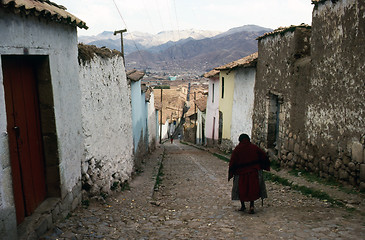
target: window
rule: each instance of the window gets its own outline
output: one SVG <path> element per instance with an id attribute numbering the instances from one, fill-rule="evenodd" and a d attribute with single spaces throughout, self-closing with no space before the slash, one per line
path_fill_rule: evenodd
<path id="1" fill-rule="evenodd" d="M 212 85 L 212 103 L 214 103 L 214 82 Z"/>
<path id="2" fill-rule="evenodd" d="M 222 98 L 224 98 L 224 77 L 222 77 Z"/>

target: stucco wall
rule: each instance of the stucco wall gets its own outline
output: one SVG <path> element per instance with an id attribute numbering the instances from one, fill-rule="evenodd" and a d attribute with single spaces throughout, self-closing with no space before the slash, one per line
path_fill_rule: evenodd
<path id="1" fill-rule="evenodd" d="M 89 196 L 100 196 L 101 193 L 109 193 L 113 187 L 116 191 L 124 181 L 129 179 L 133 170 L 133 153 L 132 130 L 131 104 L 130 89 L 126 77 L 125 69 L 123 63 L 123 59 L 120 55 L 104 59 L 95 55 L 93 59 L 89 62 L 81 62 L 79 69 L 79 76 L 82 93 L 82 114 L 83 132 L 85 136 L 85 153 L 86 157 L 82 164 L 82 180 L 84 188 Z"/>
<path id="2" fill-rule="evenodd" d="M 205 133 L 205 131 L 203 136 L 203 127 L 206 120 L 206 113 L 201 111 L 197 108 L 197 112 L 196 135 L 196 144 L 203 145 L 203 144 L 205 145 L 206 144 Z"/>
<path id="3" fill-rule="evenodd" d="M 144 156 L 148 151 L 148 125 L 147 121 L 148 117 L 148 109 L 147 104 L 145 100 L 145 93 L 141 92 L 141 81 L 133 82 L 132 80 L 131 85 L 132 120 L 133 132 L 134 149 L 135 157 L 135 165 L 138 169 L 140 167 Z"/>
<path id="4" fill-rule="evenodd" d="M 154 93 L 152 90 L 151 93 L 150 99 L 148 105 L 148 138 L 149 150 L 151 151 L 155 150 L 157 142 L 158 142 L 157 136 L 157 123 L 158 125 L 157 116 L 157 112 L 154 105 Z"/>
<path id="5" fill-rule="evenodd" d="M 308 106 L 306 126 L 308 139 L 316 147 L 324 160 L 314 166 L 323 176 L 334 176 L 340 180 L 347 181 L 354 185 L 360 185 L 359 168 L 364 161 L 364 157 L 365 134 L 365 103 L 364 99 L 365 87 L 365 50 L 364 46 L 365 36 L 365 2 L 361 0 L 347 0 L 335 2 L 328 1 L 315 7 L 313 14 L 312 59 L 313 73 L 309 93 L 312 100 Z M 361 187 L 365 190 L 365 176 Z"/>
<path id="6" fill-rule="evenodd" d="M 219 95 L 219 110 L 222 112 L 223 116 L 223 121 L 222 138 L 225 139 L 230 140 L 231 138 L 231 128 L 232 114 L 233 96 L 235 84 L 234 80 L 235 76 L 235 72 L 229 72 L 226 70 L 224 70 L 220 72 Z M 224 94 L 222 99 L 222 97 L 222 78 L 224 78 Z"/>
<path id="7" fill-rule="evenodd" d="M 83 158 L 83 142 L 81 120 L 80 88 L 78 80 L 77 57 L 77 35 L 75 27 L 49 22 L 29 16 L 25 18 L 0 10 L 0 27 L 1 31 L 0 38 L 0 55 L 40 55 L 48 56 L 50 76 L 53 97 L 55 130 L 58 149 L 53 149 L 53 155 L 58 155 L 59 162 L 57 168 L 60 178 L 61 202 L 57 206 L 62 214 L 66 214 L 81 201 L 81 172 L 80 163 Z M 0 169 L 0 187 L 2 208 L 7 214 L 0 214 L 0 235 L 5 238 L 14 239 L 16 232 L 15 210 L 12 195 L 11 177 L 8 151 L 4 94 L 2 73 L 0 76 L 0 152 L 1 156 Z M 51 172 L 46 172 L 46 178 L 50 177 Z"/>
<path id="8" fill-rule="evenodd" d="M 235 146 L 239 143 L 238 139 L 240 134 L 245 133 L 251 136 L 252 126 L 252 118 L 254 102 L 254 90 L 256 70 L 255 68 L 238 68 L 234 69 L 235 73 L 235 83 L 232 110 L 231 140 Z"/>
<path id="9" fill-rule="evenodd" d="M 169 120 L 168 118 L 164 124 L 162 124 L 161 139 L 167 139 L 168 137 L 168 132 L 170 127 Z M 158 131 L 160 134 L 160 129 L 161 125 L 159 125 L 158 127 Z"/>
<path id="10" fill-rule="evenodd" d="M 207 144 L 210 145 L 217 144 L 218 138 L 219 116 L 219 77 L 215 77 L 217 78 L 210 78 L 209 81 L 209 87 L 207 101 L 206 116 L 205 129 L 205 133 L 207 141 Z M 214 86 L 214 92 L 213 89 L 213 84 Z"/>

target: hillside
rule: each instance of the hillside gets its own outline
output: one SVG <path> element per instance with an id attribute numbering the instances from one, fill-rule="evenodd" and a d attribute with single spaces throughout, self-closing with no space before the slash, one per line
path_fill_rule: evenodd
<path id="1" fill-rule="evenodd" d="M 262 35 L 267 31 L 260 31 L 252 32 L 242 31 L 216 38 L 208 38 L 200 40 L 189 39 L 188 41 L 181 43 L 176 43 L 166 49 L 156 52 L 145 50 L 138 52 L 134 52 L 126 55 L 126 64 L 128 69 L 134 68 L 141 69 L 150 69 L 156 71 L 167 71 L 178 74 L 189 71 L 200 75 L 213 68 L 244 57 L 257 51 L 257 44 L 256 37 Z"/>
<path id="2" fill-rule="evenodd" d="M 241 58 L 257 51 L 257 43 L 256 38 L 271 30 L 269 29 L 254 25 L 246 25 L 239 27 L 233 28 L 223 33 L 209 31 L 191 30 L 161 32 L 155 35 L 147 33 L 134 32 L 123 35 L 124 43 L 124 49 L 126 56 L 126 66 L 128 70 L 134 68 L 138 69 L 170 74 L 180 74 L 188 72 L 195 75 L 201 75 L 205 72 L 213 68 Z M 112 32 L 106 31 L 96 36 L 80 36 L 78 41 L 91 45 L 95 45 L 99 47 L 106 47 L 112 49 L 120 50 L 120 36 L 114 36 Z"/>

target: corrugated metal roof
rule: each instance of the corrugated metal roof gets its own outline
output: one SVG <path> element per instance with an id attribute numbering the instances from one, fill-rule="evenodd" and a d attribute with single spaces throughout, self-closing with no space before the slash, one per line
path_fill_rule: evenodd
<path id="1" fill-rule="evenodd" d="M 288 27 L 280 27 L 277 29 L 271 32 L 268 32 L 263 35 L 256 38 L 256 40 L 260 40 L 269 36 L 272 36 L 280 34 L 282 35 L 286 33 L 287 32 L 291 32 L 295 31 L 296 28 L 302 28 L 311 29 L 311 26 L 303 23 L 299 25 L 292 25 Z"/>
<path id="2" fill-rule="evenodd" d="M 138 81 L 143 78 L 143 77 L 145 74 L 144 72 L 136 70 L 137 69 L 135 69 L 127 71 L 127 78 L 130 80 L 134 81 Z"/>
<path id="3" fill-rule="evenodd" d="M 52 2 L 47 0 L 0 0 L 0 7 L 10 10 L 16 14 L 23 15 L 31 15 L 44 18 L 48 20 L 69 25 L 76 26 L 80 28 L 88 29 L 85 22 L 84 22 L 68 12 L 67 12 L 65 7 Z"/>
<path id="4" fill-rule="evenodd" d="M 219 74 L 220 71 L 214 69 L 204 74 L 205 79 L 206 78 L 210 78 L 215 76 Z"/>
<path id="5" fill-rule="evenodd" d="M 258 54 L 258 52 L 256 52 L 252 54 L 236 61 L 234 61 L 225 65 L 215 68 L 217 70 L 227 70 L 232 69 L 238 67 L 255 67 L 257 62 Z"/>

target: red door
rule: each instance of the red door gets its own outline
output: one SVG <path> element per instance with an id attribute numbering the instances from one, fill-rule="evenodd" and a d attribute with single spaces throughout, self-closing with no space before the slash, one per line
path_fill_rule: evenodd
<path id="1" fill-rule="evenodd" d="M 7 128 L 9 140 L 9 144 L 12 172 L 14 196 L 16 209 L 17 220 L 18 224 L 22 222 L 26 216 L 31 215 L 39 204 L 45 199 L 46 193 L 43 152 L 40 124 L 38 95 L 35 74 L 35 68 L 30 57 L 4 56 L 2 59 L 2 63 L 7 119 Z"/>

